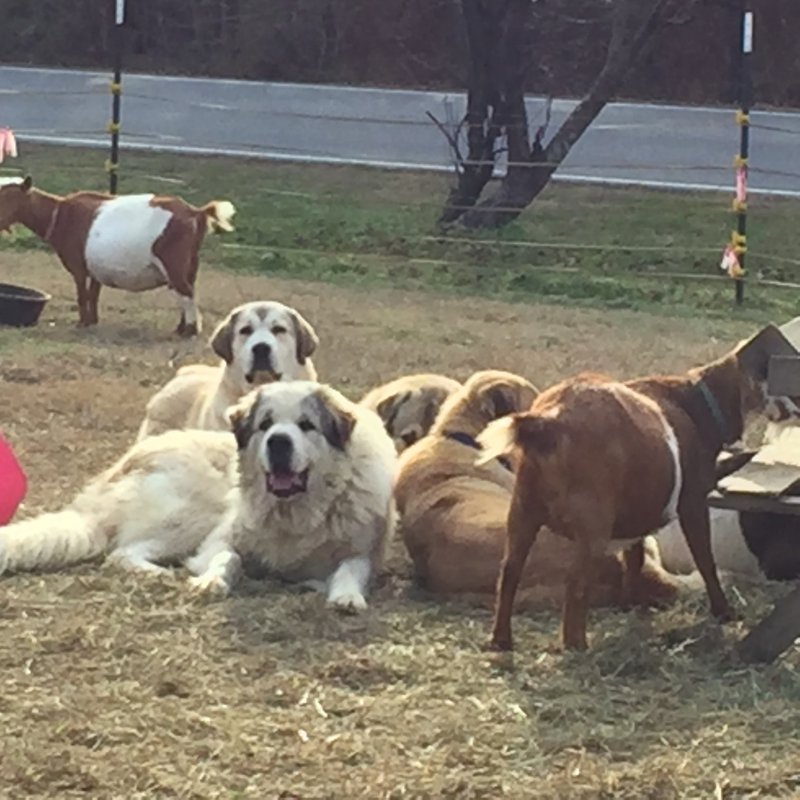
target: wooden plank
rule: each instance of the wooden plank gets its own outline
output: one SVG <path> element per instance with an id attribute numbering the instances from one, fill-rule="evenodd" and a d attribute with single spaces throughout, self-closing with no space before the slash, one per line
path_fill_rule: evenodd
<path id="1" fill-rule="evenodd" d="M 751 460 L 739 470 L 721 479 L 718 485 L 722 492 L 737 492 L 770 495 L 777 495 L 790 492 L 795 485 L 800 484 L 800 426 L 788 426 L 783 428 L 774 440 L 761 448 Z"/>
<path id="2" fill-rule="evenodd" d="M 752 663 L 770 663 L 792 646 L 800 635 L 800 586 L 777 603 L 773 610 L 752 629 L 737 645 L 738 654 L 745 661 Z"/>
<path id="3" fill-rule="evenodd" d="M 746 467 L 728 476 L 719 482 L 720 489 L 726 493 L 761 494 L 768 496 L 778 496 L 789 490 L 800 481 L 800 469 L 794 465 L 778 464 L 756 464 L 751 461 Z"/>
<path id="4" fill-rule="evenodd" d="M 800 351 L 800 316 L 798 316 L 781 325 L 779 328 L 781 332 L 794 347 Z"/>
<path id="5" fill-rule="evenodd" d="M 772 496 L 760 494 L 740 493 L 728 493 L 712 492 L 709 496 L 707 502 L 710 507 L 743 511 L 758 511 L 800 516 L 800 497 L 792 496 Z"/>
<path id="6" fill-rule="evenodd" d="M 757 454 L 757 450 L 742 450 L 738 451 L 723 451 L 718 458 L 716 464 L 716 477 L 717 481 L 735 472 L 744 466 Z"/>

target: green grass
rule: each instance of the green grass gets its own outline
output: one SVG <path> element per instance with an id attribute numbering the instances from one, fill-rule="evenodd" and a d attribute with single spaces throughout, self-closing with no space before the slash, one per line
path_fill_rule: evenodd
<path id="1" fill-rule="evenodd" d="M 499 233 L 440 233 L 435 222 L 451 178 L 447 176 L 346 167 L 292 165 L 250 160 L 122 153 L 120 192 L 153 191 L 178 194 L 198 204 L 217 197 L 231 198 L 238 207 L 237 232 L 206 246 L 206 257 L 229 269 L 356 285 L 392 285 L 521 300 L 532 299 L 575 305 L 641 309 L 682 316 L 698 314 L 760 319 L 795 316 L 797 290 L 766 287 L 757 278 L 800 283 L 800 265 L 775 259 L 792 259 L 800 244 L 799 202 L 754 197 L 751 204 L 748 266 L 751 279 L 744 308 L 733 307 L 733 282 L 700 280 L 702 276 L 720 277 L 719 259 L 733 223 L 728 195 L 553 184 L 519 220 Z M 39 186 L 57 193 L 106 187 L 102 151 L 27 145 L 15 167 L 31 173 Z M 27 248 L 44 246 L 19 230 L 3 246 Z M 622 248 L 664 248 L 643 251 Z"/>

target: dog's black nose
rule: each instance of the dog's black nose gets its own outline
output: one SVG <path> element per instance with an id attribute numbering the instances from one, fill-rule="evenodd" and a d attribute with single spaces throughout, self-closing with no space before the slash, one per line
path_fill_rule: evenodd
<path id="1" fill-rule="evenodd" d="M 293 451 L 292 441 L 288 435 L 276 433 L 269 437 L 267 441 L 267 449 L 271 470 L 280 473 L 292 472 L 291 460 Z"/>
<path id="2" fill-rule="evenodd" d="M 419 437 L 415 432 L 406 432 L 408 433 L 401 434 L 400 437 L 406 447 L 409 447 L 418 441 Z"/>
<path id="3" fill-rule="evenodd" d="M 255 344 L 252 348 L 252 366 L 254 371 L 265 370 L 271 370 L 272 366 L 271 353 L 271 346 L 262 342 Z"/>

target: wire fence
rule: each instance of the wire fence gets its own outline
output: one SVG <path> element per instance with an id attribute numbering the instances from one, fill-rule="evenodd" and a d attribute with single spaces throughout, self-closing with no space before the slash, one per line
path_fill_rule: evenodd
<path id="1" fill-rule="evenodd" d="M 69 105 L 80 111 L 64 115 L 64 120 L 83 120 L 83 125 L 23 126 L 16 128 L 20 140 L 86 138 L 85 145 L 106 146 L 109 132 L 120 133 L 122 153 L 132 143 L 154 150 L 206 150 L 224 155 L 234 151 L 292 160 L 346 162 L 360 144 L 374 162 L 382 152 L 387 166 L 392 162 L 386 152 L 412 134 L 439 156 L 403 166 L 457 170 L 457 159 L 441 130 L 442 126 L 466 151 L 463 109 L 449 96 L 442 96 L 445 122 L 439 123 L 411 103 L 388 112 L 384 102 L 371 104 L 362 98 L 350 110 L 340 96 L 326 98 L 321 89 L 317 107 L 298 108 L 285 94 L 277 98 L 269 88 L 232 81 L 219 81 L 221 97 L 190 98 L 151 80 L 160 90 L 124 92 L 122 129 L 90 122 L 109 109 L 108 84 L 96 81 L 94 88 L 26 88 L 2 91 L 5 107 L 8 100 Z M 580 276 L 581 269 L 563 263 L 541 264 L 540 253 L 582 252 L 673 256 L 702 264 L 696 271 L 649 269 L 629 274 L 633 278 L 720 283 L 744 276 L 728 267 L 726 276 L 720 268 L 725 242 L 711 240 L 693 244 L 657 243 L 652 245 L 580 241 L 580 237 L 565 235 L 563 240 L 512 240 L 504 236 L 428 235 L 421 229 L 405 258 L 408 263 L 457 269 L 463 263 L 449 255 L 429 254 L 427 249 L 475 247 L 531 253 L 530 269 Z M 562 176 L 601 182 L 650 183 L 698 188 L 735 192 L 734 211 L 740 220 L 747 210 L 747 185 L 743 195 L 731 175 L 731 154 L 736 129 L 732 123 L 728 154 L 720 147 L 710 163 L 695 159 L 638 159 L 634 152 L 623 158 L 592 158 L 590 147 L 576 147 L 576 155 L 562 165 L 551 161 L 509 162 L 499 146 L 494 177 L 502 178 L 511 167 L 556 170 L 556 178 Z M 742 263 L 746 254 L 752 267 L 746 275 L 749 282 L 779 288 L 800 289 L 800 258 L 750 247 L 741 233 L 727 245 Z M 344 258 L 397 259 L 391 255 L 359 248 L 296 247 L 277 242 L 273 244 L 240 242 L 221 245 L 224 251 Z M 733 167 L 748 180 L 760 177 L 780 179 L 796 188 L 783 190 L 749 186 L 749 193 L 800 195 L 800 172 L 787 168 L 764 165 L 739 153 Z M 800 154 L 800 115 L 776 115 L 787 124 L 773 124 L 750 119 L 749 109 L 738 113 L 739 127 L 750 135 L 780 136 L 794 154 Z M 106 168 L 123 179 L 128 176 L 184 194 L 198 189 L 190 168 L 183 174 L 162 174 L 151 169 L 127 166 L 106 162 Z M 317 215 L 325 215 L 337 201 L 318 193 L 276 189 L 259 185 L 258 193 L 299 199 Z M 670 142 L 670 153 L 681 154 L 691 136 L 685 138 L 666 117 L 648 128 L 648 133 Z M 440 197 L 403 202 L 386 195 L 382 200 L 398 209 L 430 209 L 431 221 L 444 204 L 445 186 Z M 62 171 L 76 174 L 76 189 L 94 170 L 90 166 L 63 164 Z M 326 143 L 326 137 L 335 126 L 344 126 L 357 140 Z M 270 137 L 276 127 L 297 138 L 287 145 Z M 726 203 L 716 195 L 705 201 L 726 214 Z M 473 214 L 503 210 L 470 205 L 463 209 Z M 260 134 L 259 138 L 243 138 L 237 132 L 248 126 Z M 541 108 L 531 115 L 531 135 L 544 112 Z M 0 174 L 14 174 L 12 165 L 0 167 Z M 710 176 L 718 182 L 705 184 L 696 176 Z M 197 123 L 187 128 L 187 120 L 197 111 Z M 566 117 L 570 107 L 563 107 L 556 116 Z M 553 121 L 549 135 L 558 128 L 559 121 Z"/>

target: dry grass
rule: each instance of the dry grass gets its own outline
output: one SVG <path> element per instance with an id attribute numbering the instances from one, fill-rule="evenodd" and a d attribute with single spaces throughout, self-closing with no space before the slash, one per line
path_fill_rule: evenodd
<path id="1" fill-rule="evenodd" d="M 593 648 L 587 655 L 565 655 L 556 647 L 557 617 L 547 613 L 517 619 L 518 650 L 512 664 L 481 653 L 489 612 L 458 603 L 438 604 L 412 587 L 401 548 L 395 546 L 389 570 L 366 616 L 346 619 L 324 609 L 321 598 L 274 584 L 248 583 L 226 602 L 205 603 L 188 596 L 181 579 L 152 579 L 88 565 L 59 574 L 10 577 L 0 591 L 3 748 L 0 754 L 0 796 L 12 798 L 500 798 L 788 798 L 800 795 L 796 734 L 800 724 L 800 660 L 796 651 L 770 669 L 743 669 L 726 655 L 742 628 L 708 624 L 702 596 L 655 615 L 595 613 L 592 620 Z M 316 361 L 321 375 L 354 397 L 375 383 L 410 370 L 443 370 L 463 379 L 478 367 L 495 366 L 518 371 L 542 386 L 582 368 L 605 369 L 621 376 L 684 368 L 721 352 L 749 329 L 741 323 L 675 320 L 638 314 L 441 298 L 388 290 L 363 291 L 216 272 L 205 265 L 199 283 L 208 326 L 243 299 L 276 298 L 299 307 L 315 324 L 323 341 Z M 181 344 L 168 335 L 178 316 L 166 292 L 134 296 L 106 291 L 101 302 L 101 324 L 95 331 L 76 331 L 71 283 L 51 255 L 0 253 L 0 269 L 6 279 L 46 288 L 55 295 L 38 328 L 28 331 L 0 330 L 0 402 L 3 431 L 12 440 L 32 479 L 26 513 L 61 505 L 95 472 L 116 458 L 133 438 L 146 398 L 179 364 L 205 354 L 203 344 Z M 740 586 L 745 624 L 753 621 L 782 590 Z"/>

